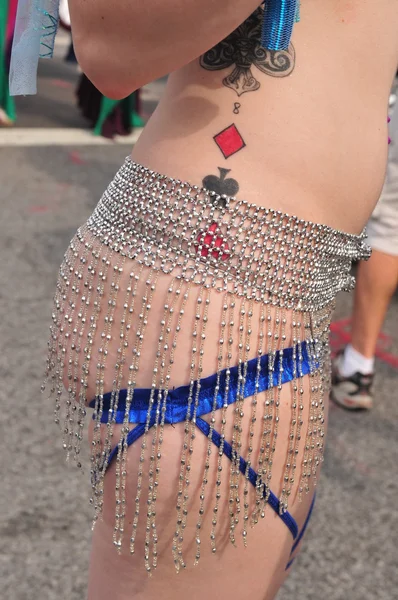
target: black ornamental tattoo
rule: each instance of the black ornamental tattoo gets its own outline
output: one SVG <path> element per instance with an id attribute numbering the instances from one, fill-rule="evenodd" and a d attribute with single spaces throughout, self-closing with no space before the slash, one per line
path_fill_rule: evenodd
<path id="1" fill-rule="evenodd" d="M 274 77 L 286 77 L 293 71 L 295 64 L 295 51 L 292 44 L 287 51 L 273 51 L 265 49 L 261 46 L 261 33 L 263 12 L 263 8 L 258 8 L 249 18 L 225 39 L 201 56 L 200 65 L 205 69 L 210 71 L 226 69 L 233 66 L 232 70 L 223 80 L 223 85 L 232 89 L 240 96 L 245 93 L 255 91 L 260 88 L 260 83 L 253 74 L 253 70 L 257 69 L 261 72 Z"/>

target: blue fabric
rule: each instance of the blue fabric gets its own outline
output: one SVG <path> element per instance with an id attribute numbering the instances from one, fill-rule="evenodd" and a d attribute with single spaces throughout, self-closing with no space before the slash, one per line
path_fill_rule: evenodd
<path id="1" fill-rule="evenodd" d="M 126 443 L 128 448 L 145 433 L 148 408 L 151 394 L 151 389 L 135 389 L 132 402 L 133 406 L 129 413 L 129 422 L 139 424 L 128 433 Z M 307 343 L 303 341 L 296 349 L 296 367 L 294 363 L 293 347 L 283 351 L 282 361 L 283 371 L 281 381 L 285 383 L 293 379 L 295 372 L 305 375 L 317 367 L 317 363 L 310 361 Z M 200 380 L 199 400 L 196 415 L 196 426 L 208 438 L 210 434 L 210 425 L 199 415 L 210 413 L 213 408 L 215 389 L 217 382 L 217 374 Z M 191 386 L 182 386 L 169 392 L 167 398 L 165 422 L 170 424 L 185 421 L 187 414 L 187 401 Z M 279 499 L 270 489 L 268 493 L 267 502 L 288 528 L 295 542 L 291 551 L 292 555 L 301 540 L 307 527 L 313 508 L 315 497 L 302 530 L 299 535 L 297 523 L 288 511 L 282 511 Z M 272 383 L 269 379 L 268 368 L 270 358 L 267 354 L 260 358 L 261 369 L 257 384 L 258 393 L 278 384 L 281 353 L 276 351 Z M 247 362 L 246 380 L 243 397 L 252 396 L 256 391 L 257 358 Z M 230 368 L 229 390 L 227 400 L 228 404 L 234 403 L 239 395 L 239 383 L 240 367 Z M 219 374 L 219 389 L 216 399 L 217 409 L 222 408 L 226 386 L 226 369 Z M 127 390 L 122 390 L 119 395 L 118 409 L 115 414 L 117 424 L 123 422 L 126 404 Z M 155 400 L 148 424 L 148 430 L 156 423 L 156 408 L 159 402 L 163 402 L 163 392 L 155 389 Z M 111 416 L 110 406 L 112 394 L 108 392 L 103 399 L 104 413 L 100 422 L 107 423 Z M 233 461 L 233 447 L 224 439 L 222 452 Z M 222 442 L 221 435 L 213 428 L 211 436 L 212 442 L 220 449 Z M 257 472 L 249 466 L 247 478 L 255 488 L 257 480 Z M 114 446 L 107 459 L 106 470 L 118 454 L 118 446 Z M 246 475 L 247 463 L 240 455 L 239 467 L 241 474 Z M 192 387 L 192 398 L 196 398 L 197 380 Z M 189 417 L 193 415 L 193 401 Z M 92 401 L 89 406 L 94 407 L 96 401 Z M 290 568 L 293 558 L 288 564 L 286 569 Z"/>
<path id="2" fill-rule="evenodd" d="M 296 374 L 308 375 L 318 364 L 310 360 L 307 342 L 302 342 L 294 348 L 275 353 L 272 381 L 268 372 L 270 355 L 260 356 L 260 371 L 257 378 L 258 358 L 247 361 L 246 381 L 243 394 L 245 398 L 264 391 L 278 384 L 280 376 L 280 364 L 282 359 L 281 384 L 291 381 Z M 200 382 L 196 415 L 196 425 L 207 437 L 210 433 L 210 425 L 199 416 L 212 412 L 217 382 L 219 387 L 216 397 L 216 409 L 222 408 L 226 397 L 228 405 L 234 403 L 240 395 L 240 376 L 244 365 L 242 365 L 230 368 L 228 394 L 226 394 L 227 370 L 222 371 L 219 376 L 215 374 L 194 382 L 191 392 L 191 397 L 196 400 L 196 393 Z M 145 433 L 149 405 L 152 389 L 135 389 L 129 413 L 129 422 L 139 424 L 127 434 L 127 447 L 131 445 Z M 192 419 L 195 401 L 189 408 L 187 400 L 190 394 L 190 385 L 168 391 L 164 423 L 170 424 L 185 421 L 189 409 L 189 417 Z M 281 511 L 279 499 L 269 490 L 268 503 L 284 522 L 292 534 L 294 541 L 298 535 L 298 527 L 292 516 L 286 511 Z M 126 408 L 127 390 L 121 390 L 119 394 L 118 407 L 114 414 L 116 424 L 123 423 Z M 164 391 L 155 390 L 153 405 L 148 424 L 148 430 L 156 423 L 156 411 L 159 403 L 164 403 Z M 107 423 L 112 417 L 111 405 L 112 393 L 106 393 L 103 398 L 103 413 L 101 423 Z M 232 446 L 224 440 L 223 452 L 231 461 L 233 457 Z M 250 467 L 247 476 L 254 487 L 256 485 L 257 473 Z M 217 447 L 221 447 L 221 435 L 213 429 L 212 440 Z M 106 468 L 110 466 L 118 451 L 117 446 L 112 449 L 108 457 Z M 247 462 L 239 456 L 239 466 L 241 473 L 246 474 Z M 95 400 L 90 403 L 90 407 L 95 407 Z M 93 419 L 97 418 L 93 413 Z"/>
<path id="3" fill-rule="evenodd" d="M 296 347 L 296 365 L 294 369 L 293 348 L 284 349 L 282 359 L 282 384 L 292 381 L 295 371 L 307 376 L 317 364 L 311 364 L 307 342 L 301 342 L 301 351 Z M 186 385 L 168 391 L 165 416 L 165 423 L 170 424 L 185 421 L 187 414 L 190 386 Z M 129 416 L 129 423 L 146 423 L 147 415 L 151 393 L 151 389 L 144 389 L 138 388 L 134 390 Z M 201 380 L 196 415 L 200 416 L 212 412 L 217 380 L 217 373 Z M 245 387 L 243 395 L 244 398 L 254 395 L 256 386 L 257 357 L 247 362 L 247 370 Z M 229 388 L 226 400 L 228 405 L 236 402 L 238 394 L 239 374 L 239 367 L 232 367 L 230 371 Z M 257 393 L 270 389 L 270 384 L 268 372 L 269 360 L 269 355 L 263 355 L 260 359 L 261 368 L 258 383 Z M 123 423 L 126 408 L 127 390 L 121 390 L 119 394 L 118 407 L 114 416 L 117 424 Z M 219 388 L 216 399 L 216 410 L 222 408 L 226 389 L 226 369 L 220 373 Z M 103 412 L 100 422 L 107 423 L 112 419 L 111 405 L 112 393 L 106 393 L 103 398 Z M 150 419 L 155 421 L 158 403 L 162 404 L 164 400 L 164 392 L 156 390 L 154 394 L 154 399 Z M 281 358 L 279 350 L 275 355 L 272 386 L 278 385 L 280 362 Z M 198 384 L 195 380 L 191 396 L 195 401 Z M 193 415 L 194 406 L 194 400 L 190 408 L 190 419 Z M 90 408 L 95 408 L 95 399 L 90 404 Z M 300 354 L 302 358 L 299 365 Z"/>
<path id="4" fill-rule="evenodd" d="M 263 47 L 273 51 L 286 50 L 289 48 L 294 22 L 299 19 L 299 12 L 298 8 L 299 0 L 266 0 L 265 4 L 263 25 L 261 42 Z"/>
<path id="5" fill-rule="evenodd" d="M 296 521 L 288 511 L 280 513 L 280 502 L 276 495 L 270 490 L 268 490 L 269 495 L 267 501 L 270 506 L 281 519 L 288 528 L 292 535 L 294 541 L 290 555 L 292 555 L 301 541 L 307 529 L 313 510 L 316 496 L 314 495 L 306 520 L 300 533 L 298 531 L 298 526 Z M 127 438 L 127 448 L 141 437 L 145 431 L 145 424 L 141 423 L 128 433 Z M 207 437 L 210 435 L 210 425 L 201 418 L 196 418 L 196 424 L 199 430 Z M 232 461 L 233 452 L 232 447 L 224 438 L 223 453 Z M 221 445 L 221 435 L 213 429 L 212 434 L 212 441 L 219 449 Z M 253 486 L 256 486 L 257 474 L 250 466 L 248 472 L 248 477 Z M 117 454 L 118 450 L 118 445 L 112 449 L 108 459 L 106 468 L 108 468 Z M 241 474 L 246 475 L 247 462 L 241 457 L 239 457 L 239 466 Z M 294 557 L 288 563 L 285 569 L 288 570 L 294 562 Z M 150 421 L 149 428 L 154 425 L 154 421 Z"/>
<path id="6" fill-rule="evenodd" d="M 127 438 L 127 447 L 131 446 L 132 444 L 144 434 L 145 430 L 145 423 L 141 423 L 128 433 Z M 109 454 L 106 468 L 108 468 L 117 454 L 118 450 L 118 446 L 116 445 Z M 150 429 L 154 424 L 154 420 L 149 426 Z"/>
<path id="7" fill-rule="evenodd" d="M 310 508 L 306 518 L 306 520 L 300 533 L 296 539 L 292 547 L 291 554 L 292 555 L 295 551 L 302 540 L 303 537 L 306 531 L 311 518 L 315 503 L 316 498 L 316 494 L 314 492 L 314 494 Z M 288 563 L 285 570 L 289 569 L 293 563 L 295 559 L 295 557 L 293 557 Z"/>
<path id="8" fill-rule="evenodd" d="M 268 490 L 268 503 L 289 529 L 292 535 L 294 540 L 297 538 L 298 532 L 298 527 L 296 522 L 288 511 L 280 512 L 280 501 L 272 491 Z M 210 426 L 207 422 L 200 418 L 195 421 L 197 426 L 205 436 L 208 436 L 210 432 Z M 223 452 L 232 462 L 233 454 L 233 450 L 231 445 L 224 439 Z M 248 472 L 248 479 L 255 488 L 258 474 L 250 466 Z M 221 445 L 221 436 L 217 431 L 213 430 L 212 435 L 212 442 L 219 448 Z M 246 473 L 247 463 L 240 455 L 239 460 L 239 467 L 240 471 L 244 476 Z M 264 497 L 266 492 L 264 491 Z"/>
<path id="9" fill-rule="evenodd" d="M 274 511 L 282 520 L 288 528 L 291 533 L 294 541 L 298 535 L 298 527 L 295 520 L 288 511 L 280 513 L 280 501 L 269 489 L 268 503 Z M 127 437 L 127 447 L 129 447 L 143 435 L 145 431 L 145 424 L 140 424 L 130 431 Z M 210 425 L 201 418 L 196 418 L 196 425 L 203 434 L 208 437 L 210 430 Z M 232 446 L 224 439 L 223 453 L 232 461 L 233 451 Z M 256 487 L 257 473 L 250 467 L 248 471 L 248 478 L 252 485 Z M 212 435 L 212 442 L 219 448 L 221 445 L 221 436 L 217 431 L 213 430 Z M 108 468 L 117 454 L 119 446 L 115 446 L 109 455 L 106 468 Z M 247 462 L 241 457 L 239 457 L 239 468 L 242 474 L 246 475 Z M 149 425 L 149 430 L 154 424 L 153 420 Z"/>
<path id="10" fill-rule="evenodd" d="M 298 534 L 298 526 L 295 520 L 288 511 L 280 513 L 280 502 L 276 495 L 269 489 L 268 503 L 273 510 L 278 515 L 288 528 L 292 535 L 294 542 L 291 551 L 291 556 L 302 540 L 308 526 L 313 510 L 315 503 L 316 495 L 314 494 L 312 502 L 302 530 Z M 127 447 L 131 445 L 143 435 L 145 431 L 145 424 L 140 424 L 130 431 L 127 437 Z M 196 425 L 203 434 L 208 438 L 210 431 L 210 425 L 201 418 L 197 418 Z M 224 439 L 223 453 L 232 461 L 232 446 Z M 253 486 L 256 486 L 257 477 L 257 473 L 250 467 L 248 471 L 248 477 Z M 221 445 L 221 435 L 213 429 L 212 436 L 213 443 L 219 448 Z M 118 450 L 118 446 L 116 446 L 109 455 L 108 459 L 107 468 L 108 468 L 117 454 Z M 247 462 L 241 456 L 239 467 L 242 474 L 246 475 Z M 293 563 L 294 557 L 286 565 L 287 571 Z M 153 426 L 154 422 L 150 422 L 149 429 Z"/>

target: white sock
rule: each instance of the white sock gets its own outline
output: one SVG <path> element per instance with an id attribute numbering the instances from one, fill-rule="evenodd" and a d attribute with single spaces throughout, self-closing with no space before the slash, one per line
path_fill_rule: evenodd
<path id="1" fill-rule="evenodd" d="M 355 373 L 359 372 L 363 374 L 368 374 L 373 373 L 375 360 L 374 357 L 368 358 L 364 356 L 353 348 L 350 343 L 346 348 L 339 368 L 340 374 L 344 377 L 349 377 Z"/>

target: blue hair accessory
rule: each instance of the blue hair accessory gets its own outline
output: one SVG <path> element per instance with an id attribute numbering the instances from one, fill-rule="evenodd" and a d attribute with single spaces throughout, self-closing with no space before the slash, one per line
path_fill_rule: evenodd
<path id="1" fill-rule="evenodd" d="M 290 44 L 294 23 L 300 19 L 300 0 L 266 0 L 264 10 L 264 16 L 262 32 L 262 38 L 261 42 L 263 47 L 268 49 L 277 51 L 282 50 L 287 50 Z"/>

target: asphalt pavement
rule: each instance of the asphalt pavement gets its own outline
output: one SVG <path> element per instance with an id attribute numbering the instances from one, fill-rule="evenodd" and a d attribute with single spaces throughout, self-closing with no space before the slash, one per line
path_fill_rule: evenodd
<path id="1" fill-rule="evenodd" d="M 74 92 L 78 74 L 75 66 L 64 63 L 61 58 L 66 46 L 66 42 L 58 48 L 56 59 L 41 66 L 38 97 L 18 99 L 18 123 L 14 130 L 0 130 L 0 335 L 0 598 L 5 600 L 83 600 L 86 596 L 87 570 L 91 530 L 88 472 L 83 475 L 66 466 L 57 428 L 53 423 L 53 408 L 40 392 L 53 293 L 58 267 L 69 241 L 76 229 L 90 214 L 104 189 L 130 150 L 127 145 L 92 139 L 86 124 L 75 107 Z M 398 426 L 398 296 L 392 302 L 380 339 L 375 388 L 375 409 L 369 414 L 351 414 L 332 406 L 326 455 L 314 514 L 302 552 L 278 600 L 393 600 L 398 598 L 398 476 Z M 339 299 L 333 327 L 332 345 L 336 348 L 347 340 L 352 297 L 343 294 Z M 156 82 L 143 91 L 144 113 L 151 114 L 164 83 Z M 55 143 L 54 128 L 67 132 Z"/>

